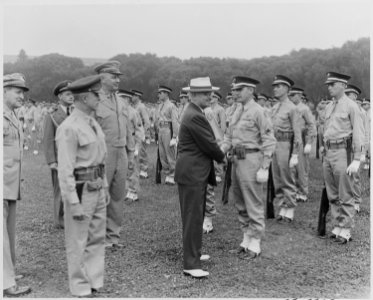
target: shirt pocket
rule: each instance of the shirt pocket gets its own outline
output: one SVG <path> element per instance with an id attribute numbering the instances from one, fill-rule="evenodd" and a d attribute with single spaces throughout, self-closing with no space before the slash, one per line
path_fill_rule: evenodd
<path id="1" fill-rule="evenodd" d="M 251 131 L 256 127 L 256 123 L 254 119 L 250 117 L 246 117 L 246 118 L 241 119 L 239 126 L 241 130 L 251 130 Z"/>
<path id="2" fill-rule="evenodd" d="M 335 113 L 335 116 L 334 117 L 342 120 L 345 121 L 349 119 L 349 116 L 347 112 L 338 112 L 340 113 Z"/>
<path id="3" fill-rule="evenodd" d="M 111 116 L 111 114 L 110 110 L 106 108 L 101 106 L 100 108 L 100 105 L 96 111 L 97 120 L 98 119 L 105 119 Z"/>
<path id="4" fill-rule="evenodd" d="M 78 142 L 80 147 L 84 147 L 90 144 L 92 144 L 96 142 L 96 136 L 93 135 L 93 134 L 86 132 L 84 132 L 80 131 L 78 137 Z"/>

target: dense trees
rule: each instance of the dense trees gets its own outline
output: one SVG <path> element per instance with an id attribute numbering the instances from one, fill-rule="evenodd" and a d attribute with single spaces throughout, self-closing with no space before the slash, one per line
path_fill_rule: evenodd
<path id="1" fill-rule="evenodd" d="M 301 49 L 282 56 L 263 57 L 249 60 L 230 58 L 223 58 L 201 57 L 184 60 L 174 57 L 158 57 L 153 54 L 120 54 L 111 58 L 121 62 L 121 70 L 124 74 L 121 78 L 121 87 L 128 89 L 138 89 L 143 91 L 147 100 L 154 102 L 156 98 L 156 89 L 158 84 L 165 84 L 174 89 L 173 98 L 177 98 L 180 88 L 187 85 L 191 77 L 202 76 L 210 76 L 214 85 L 221 87 L 221 92 L 226 95 L 233 76 L 244 75 L 256 78 L 261 81 L 257 91 L 272 95 L 271 84 L 274 74 L 283 74 L 288 76 L 296 82 L 296 86 L 304 88 L 311 101 L 318 101 L 319 98 L 328 95 L 324 85 L 325 73 L 329 71 L 336 71 L 352 75 L 351 83 L 361 87 L 363 91 L 362 98 L 370 96 L 370 43 L 369 38 L 362 38 L 358 40 L 346 42 L 341 48 L 334 48 L 325 50 L 313 49 Z M 67 57 L 59 54 L 50 54 L 31 59 L 27 57 L 26 52 L 22 49 L 16 63 L 4 63 L 4 73 L 19 72 L 26 74 L 28 84 L 31 88 L 30 97 L 40 100 L 51 101 L 53 87 L 60 81 L 67 79 L 73 80 L 80 77 L 94 72 L 92 66 L 85 66 L 80 58 Z"/>

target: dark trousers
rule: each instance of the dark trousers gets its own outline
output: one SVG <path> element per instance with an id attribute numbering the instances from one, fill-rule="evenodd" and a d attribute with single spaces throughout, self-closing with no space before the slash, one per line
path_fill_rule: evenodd
<path id="1" fill-rule="evenodd" d="M 53 188 L 54 197 L 53 201 L 54 221 L 55 226 L 62 227 L 64 227 L 64 211 L 62 198 L 58 179 L 58 171 L 54 169 L 51 169 L 52 182 Z"/>
<path id="2" fill-rule="evenodd" d="M 202 245 L 203 223 L 206 200 L 206 192 L 207 184 L 189 185 L 178 184 L 179 197 L 182 221 L 183 244 L 184 270 L 201 269 L 201 261 L 200 261 Z"/>

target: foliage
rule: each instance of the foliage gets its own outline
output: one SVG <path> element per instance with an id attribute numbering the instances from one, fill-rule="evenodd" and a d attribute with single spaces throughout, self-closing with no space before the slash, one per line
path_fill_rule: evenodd
<path id="1" fill-rule="evenodd" d="M 156 89 L 159 84 L 167 85 L 173 89 L 173 98 L 178 98 L 179 89 L 187 85 L 191 77 L 210 76 L 214 85 L 221 87 L 222 94 L 229 92 L 229 86 L 234 76 L 243 75 L 255 78 L 261 81 L 257 91 L 272 95 L 271 83 L 274 75 L 283 74 L 293 79 L 298 87 L 304 88 L 311 101 L 316 102 L 322 97 L 327 96 L 327 91 L 324 85 L 325 73 L 331 71 L 346 73 L 352 76 L 351 83 L 362 88 L 362 98 L 370 96 L 370 38 L 362 38 L 356 41 L 348 41 L 340 48 L 334 48 L 325 50 L 315 49 L 301 49 L 282 56 L 274 56 L 257 58 L 249 60 L 243 59 L 202 57 L 183 60 L 175 57 L 158 57 L 154 54 L 119 54 L 111 58 L 121 62 L 121 70 L 124 74 L 121 78 L 121 88 L 143 90 L 145 100 L 152 102 L 156 101 Z M 26 74 L 27 84 L 31 87 L 30 96 L 35 99 L 50 101 L 53 88 L 58 82 L 67 79 L 73 80 L 82 76 L 94 73 L 93 67 L 85 66 L 82 60 L 78 58 L 67 57 L 59 54 L 49 54 L 31 59 L 27 57 L 25 51 L 21 50 L 18 59 L 15 63 L 4 63 L 4 73 L 19 72 Z"/>

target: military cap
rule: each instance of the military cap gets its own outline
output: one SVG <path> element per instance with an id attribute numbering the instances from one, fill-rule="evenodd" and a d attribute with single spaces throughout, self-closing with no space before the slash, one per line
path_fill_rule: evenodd
<path id="1" fill-rule="evenodd" d="M 135 95 L 132 91 L 125 90 L 123 89 L 119 89 L 117 93 L 119 95 L 123 95 L 123 96 L 131 98 L 131 97 Z"/>
<path id="2" fill-rule="evenodd" d="M 101 79 L 99 75 L 92 75 L 77 80 L 73 82 L 69 85 L 69 90 L 73 92 L 71 93 L 77 94 L 89 92 L 97 93 L 101 88 Z"/>
<path id="3" fill-rule="evenodd" d="M 158 88 L 158 93 L 161 92 L 171 93 L 172 91 L 172 89 L 164 85 L 159 85 Z"/>
<path id="4" fill-rule="evenodd" d="M 365 98 L 364 97 L 362 105 L 363 104 L 370 104 L 370 99 Z"/>
<path id="5" fill-rule="evenodd" d="M 327 79 L 325 83 L 326 84 L 332 83 L 335 82 L 341 82 L 347 84 L 348 81 L 351 77 L 347 75 L 342 74 L 334 72 L 329 72 L 325 75 L 327 75 Z"/>
<path id="6" fill-rule="evenodd" d="M 188 96 L 187 92 L 182 90 L 180 93 L 179 98 L 185 97 L 189 97 Z"/>
<path id="7" fill-rule="evenodd" d="M 262 93 L 258 94 L 257 100 L 258 98 L 258 100 L 261 99 L 268 100 L 268 96 L 266 94 Z"/>
<path id="8" fill-rule="evenodd" d="M 65 80 L 57 84 L 54 88 L 53 92 L 56 97 L 59 93 L 60 93 L 64 91 L 68 90 L 68 87 L 72 82 L 68 80 Z"/>
<path id="9" fill-rule="evenodd" d="M 247 77 L 241 76 L 237 76 L 233 78 L 233 80 L 231 88 L 232 90 L 239 89 L 245 87 L 251 87 L 256 88 L 256 85 L 261 83 L 258 80 Z"/>
<path id="10" fill-rule="evenodd" d="M 28 91 L 29 89 L 30 88 L 26 87 L 25 81 L 25 77 L 23 74 L 19 73 L 11 73 L 13 74 L 8 74 L 4 75 L 3 80 L 3 87 L 17 87 L 23 89 L 24 91 Z"/>
<path id="11" fill-rule="evenodd" d="M 346 95 L 348 93 L 355 93 L 356 95 L 360 95 L 361 93 L 360 87 L 359 89 L 357 86 L 350 84 L 348 84 L 346 89 L 345 90 Z"/>
<path id="12" fill-rule="evenodd" d="M 292 87 L 289 92 L 289 94 L 299 94 L 303 95 L 304 94 L 304 90 L 300 88 L 296 87 Z"/>
<path id="13" fill-rule="evenodd" d="M 288 87 L 292 87 L 294 85 L 294 81 L 287 77 L 283 75 L 275 75 L 274 80 L 272 84 L 272 85 L 283 84 L 287 85 Z"/>
<path id="14" fill-rule="evenodd" d="M 108 73 L 116 75 L 124 75 L 120 72 L 119 68 L 120 66 L 120 62 L 116 61 L 110 61 L 103 63 L 95 67 L 94 69 L 98 74 L 103 73 Z"/>
<path id="15" fill-rule="evenodd" d="M 212 96 L 214 97 L 215 95 L 216 99 L 217 97 L 219 101 L 222 97 L 222 95 L 216 91 L 215 90 Z"/>
<path id="16" fill-rule="evenodd" d="M 185 89 L 186 91 L 195 92 L 210 92 L 219 90 L 219 88 L 217 87 L 212 86 L 211 81 L 209 77 L 200 77 L 198 78 L 192 78 L 190 81 L 190 85 L 186 88 Z"/>
<path id="17" fill-rule="evenodd" d="M 133 94 L 138 96 L 141 97 L 143 96 L 143 92 L 133 89 L 131 91 Z"/>

